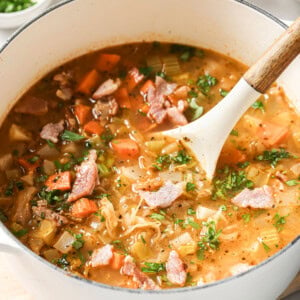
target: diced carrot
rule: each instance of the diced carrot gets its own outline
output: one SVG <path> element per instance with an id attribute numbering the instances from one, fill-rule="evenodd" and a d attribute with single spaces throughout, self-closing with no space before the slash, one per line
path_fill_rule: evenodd
<path id="1" fill-rule="evenodd" d="M 130 92 L 144 79 L 144 75 L 140 73 L 138 69 L 135 67 L 128 71 L 125 81 L 126 82 L 128 91 Z"/>
<path id="2" fill-rule="evenodd" d="M 114 252 L 113 258 L 111 262 L 111 268 L 117 270 L 118 270 L 123 266 L 124 262 L 125 256 L 116 252 Z"/>
<path id="3" fill-rule="evenodd" d="M 128 93 L 127 88 L 123 87 L 119 88 L 114 95 L 116 99 L 116 100 L 121 108 L 126 108 L 130 109 L 131 107 L 130 99 Z"/>
<path id="4" fill-rule="evenodd" d="M 259 126 L 257 132 L 258 137 L 261 139 L 263 144 L 267 147 L 271 147 L 275 145 L 277 145 L 284 141 L 284 140 L 287 136 L 289 132 L 287 127 L 268 122 L 262 122 Z"/>
<path id="5" fill-rule="evenodd" d="M 96 63 L 96 68 L 101 71 L 110 71 L 117 65 L 120 60 L 121 57 L 119 55 L 113 54 L 100 54 L 98 61 Z"/>
<path id="6" fill-rule="evenodd" d="M 75 115 L 77 119 L 78 123 L 82 125 L 89 121 L 92 117 L 91 111 L 91 107 L 86 105 L 85 105 L 80 104 L 76 105 L 74 109 Z"/>
<path id="7" fill-rule="evenodd" d="M 116 139 L 111 142 L 111 146 L 112 148 L 120 158 L 125 159 L 134 158 L 138 156 L 139 154 L 139 148 L 138 144 L 134 141 L 130 139 Z"/>
<path id="8" fill-rule="evenodd" d="M 80 92 L 84 94 L 91 94 L 92 90 L 96 87 L 100 80 L 100 76 L 97 70 L 93 69 L 87 73 L 79 83 L 76 89 L 77 92 Z"/>
<path id="9" fill-rule="evenodd" d="M 33 161 L 33 159 L 36 157 L 34 156 L 31 157 L 21 158 L 18 159 L 18 163 L 23 167 L 29 172 L 33 172 L 40 166 L 41 160 L 39 158 Z"/>
<path id="10" fill-rule="evenodd" d="M 71 188 L 71 172 L 69 171 L 65 171 L 67 172 L 63 172 L 56 174 L 51 175 L 46 181 L 45 184 L 46 185 L 48 190 L 50 191 L 57 190 L 63 191 L 70 190 Z"/>
<path id="11" fill-rule="evenodd" d="M 96 134 L 99 135 L 104 132 L 104 127 L 98 122 L 100 121 L 92 120 L 85 124 L 83 128 L 85 132 L 92 134 Z"/>
<path id="12" fill-rule="evenodd" d="M 246 160 L 247 156 L 241 151 L 230 145 L 231 146 L 225 146 L 223 151 L 221 152 L 219 160 L 220 161 L 222 165 L 234 165 L 238 163 L 243 162 Z"/>
<path id="13" fill-rule="evenodd" d="M 71 208 L 71 212 L 74 217 L 81 218 L 86 217 L 91 214 L 97 211 L 98 209 L 98 207 L 96 203 L 92 200 L 85 198 L 81 198 L 74 203 Z"/>
<path id="14" fill-rule="evenodd" d="M 155 86 L 152 80 L 151 81 L 150 79 L 146 81 L 141 88 L 140 91 L 143 95 L 148 93 L 148 91 L 150 87 L 155 88 Z"/>
<path id="15" fill-rule="evenodd" d="M 149 105 L 145 104 L 144 103 L 141 107 L 140 109 L 139 107 L 139 111 L 144 114 L 147 114 L 148 113 L 150 108 Z"/>

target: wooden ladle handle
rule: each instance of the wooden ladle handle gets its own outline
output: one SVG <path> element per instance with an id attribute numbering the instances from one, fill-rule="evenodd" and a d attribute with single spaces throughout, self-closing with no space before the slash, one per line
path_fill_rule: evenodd
<path id="1" fill-rule="evenodd" d="M 261 93 L 264 93 L 269 87 L 279 76 L 283 71 L 300 52 L 300 16 L 273 44 L 263 55 L 244 75 L 244 79 L 256 90 Z"/>

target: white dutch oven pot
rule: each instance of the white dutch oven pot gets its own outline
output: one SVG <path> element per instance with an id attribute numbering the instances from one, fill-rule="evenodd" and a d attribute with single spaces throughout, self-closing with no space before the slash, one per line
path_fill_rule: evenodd
<path id="1" fill-rule="evenodd" d="M 77 56 L 102 47 L 131 42 L 160 40 L 160 41 L 185 43 L 212 49 L 229 55 L 247 64 L 252 64 L 284 29 L 284 25 L 272 16 L 242 1 L 223 0 L 70 0 L 58 5 L 17 32 L 0 51 L 0 117 L 4 118 L 9 109 L 22 94 L 35 82 L 49 71 L 61 64 Z M 288 285 L 300 268 L 300 236 L 277 254 L 257 266 L 246 272 L 230 278 L 200 287 L 187 288 L 159 291 L 126 290 L 93 282 L 70 275 L 47 262 L 33 253 L 14 238 L 4 226 L 0 223 L 0 250 L 8 253 L 8 263 L 17 278 L 39 299 L 90 299 L 119 299 L 130 300 L 141 299 L 145 300 L 208 299 L 212 300 L 227 299 L 234 300 L 249 299 L 262 300 L 275 299 Z M 280 81 L 284 86 L 294 105 L 300 107 L 300 62 L 299 57 L 281 77 Z"/>

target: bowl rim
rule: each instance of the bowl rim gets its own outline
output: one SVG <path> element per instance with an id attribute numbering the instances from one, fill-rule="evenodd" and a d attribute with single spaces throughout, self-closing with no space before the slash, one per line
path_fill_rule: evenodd
<path id="1" fill-rule="evenodd" d="M 20 11 L 12 12 L 8 13 L 2 12 L 0 12 L 0 18 L 7 19 L 9 19 L 15 17 L 21 16 L 34 11 L 38 9 L 42 5 L 46 2 L 49 2 L 53 0 L 34 0 L 36 1 L 35 4 L 27 8 Z M 28 22 L 31 23 L 33 22 L 30 22 L 35 20 L 32 20 Z M 0 47 L 0 54 L 2 49 Z"/>
<path id="2" fill-rule="evenodd" d="M 64 270 L 46 260 L 32 251 L 17 239 L 0 220 L 0 227 L 6 235 L 7 234 L 17 245 L 17 246 L 23 250 L 33 258 L 36 259 L 53 270 L 61 273 L 62 275 L 67 276 L 76 282 L 92 285 L 92 286 L 123 293 L 145 295 L 150 294 L 172 294 L 190 292 L 195 292 L 228 283 L 236 279 L 240 278 L 261 268 L 285 253 L 298 242 L 300 242 L 300 235 L 299 235 L 282 249 L 267 259 L 245 271 L 236 275 L 224 278 L 225 279 L 220 280 L 200 286 L 194 286 L 175 288 L 171 289 L 153 290 L 132 289 L 115 286 L 110 285 L 80 277 L 70 272 Z M 16 38 L 32 24 L 44 16 L 61 7 L 72 3 L 79 0 L 64 0 L 50 7 L 33 18 L 22 26 L 11 35 L 0 48 L 0 56 L 12 41 Z M 233 2 L 237 2 L 250 8 L 267 17 L 285 29 L 289 28 L 284 22 L 265 10 L 255 5 L 244 0 L 233 0 Z"/>

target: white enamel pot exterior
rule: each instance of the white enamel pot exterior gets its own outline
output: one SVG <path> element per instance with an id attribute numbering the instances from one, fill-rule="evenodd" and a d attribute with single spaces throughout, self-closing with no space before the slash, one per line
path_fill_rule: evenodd
<path id="1" fill-rule="evenodd" d="M 55 67 L 77 56 L 102 47 L 137 41 L 151 41 L 155 40 L 184 43 L 213 49 L 229 55 L 248 64 L 253 63 L 272 41 L 284 30 L 284 25 L 268 14 L 252 7 L 243 1 L 224 0 L 71 0 L 59 5 L 20 30 L 0 51 L 0 115 L 2 120 L 10 108 L 22 93 L 28 89 L 33 83 Z M 107 286 L 71 276 L 34 254 L 14 238 L 4 226 L 0 223 L 0 251 L 8 253 L 8 263 L 15 275 L 31 293 L 35 294 L 38 299 L 58 299 L 71 300 L 87 299 L 92 300 L 99 299 L 148 300 L 176 300 L 180 299 L 239 300 L 262 300 L 275 299 L 288 285 L 300 268 L 300 238 L 295 240 L 281 251 L 263 263 L 240 275 L 201 287 L 149 292 L 123 289 Z M 280 80 L 296 107 L 300 107 L 300 90 L 299 79 L 300 62 L 298 58 L 283 75 Z"/>

